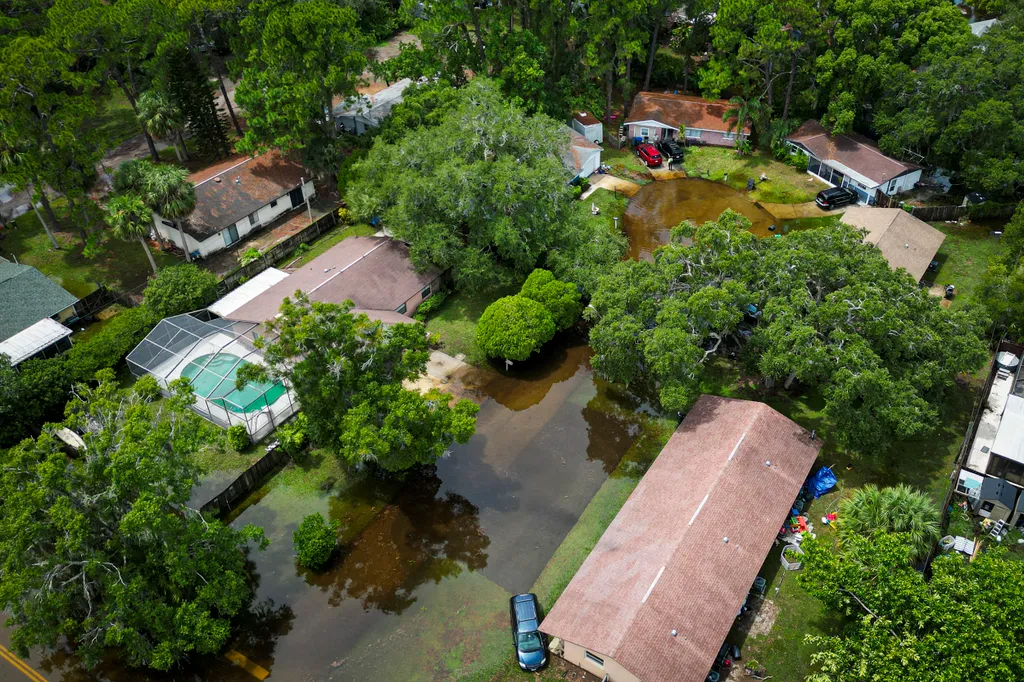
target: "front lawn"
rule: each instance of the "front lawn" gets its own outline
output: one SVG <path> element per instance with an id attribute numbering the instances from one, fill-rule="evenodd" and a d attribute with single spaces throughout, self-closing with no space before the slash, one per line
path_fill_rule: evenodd
<path id="1" fill-rule="evenodd" d="M 62 249 L 54 250 L 33 210 L 16 219 L 16 228 L 5 227 L 2 233 L 5 237 L 0 243 L 0 254 L 5 258 L 35 267 L 76 296 L 83 297 L 101 285 L 120 290 L 133 290 L 142 286 L 153 273 L 142 247 L 137 241 L 122 241 L 111 237 L 103 240 L 98 253 L 91 257 L 84 255 L 81 237 L 73 226 L 80 216 L 65 216 L 66 207 L 63 200 L 52 201 L 55 211 L 61 219 L 61 228 L 54 234 Z M 150 249 L 159 268 L 180 263 L 176 256 L 154 249 Z M 103 229 L 99 217 L 93 214 L 99 211 L 92 205 L 89 211 L 97 232 Z"/>
<path id="2" fill-rule="evenodd" d="M 620 151 L 609 147 L 602 151 L 601 162 L 611 167 L 611 175 L 640 184 L 645 184 L 654 180 L 650 171 L 633 152 L 631 148 L 627 146 Z"/>
<path id="3" fill-rule="evenodd" d="M 732 149 L 716 147 L 687 147 L 683 167 L 690 177 L 701 177 L 727 184 L 737 190 L 745 191 L 748 179 L 758 180 L 763 172 L 769 179 L 758 183 L 756 188 L 747 195 L 752 199 L 760 202 L 789 204 L 813 201 L 817 192 L 828 186 L 809 175 L 774 159 L 770 154 L 758 150 L 741 157 Z"/>
<path id="4" fill-rule="evenodd" d="M 1002 246 L 1001 237 L 992 236 L 989 227 L 974 225 L 961 226 L 939 222 L 930 224 L 947 235 L 935 258 L 939 263 L 938 270 L 925 274 L 925 279 L 932 281 L 937 285 L 955 284 L 957 294 L 951 303 L 951 308 L 958 308 L 972 301 L 972 297 L 982 278 L 990 260 L 1001 252 Z"/>
<path id="5" fill-rule="evenodd" d="M 576 204 L 588 220 L 603 221 L 609 230 L 616 227 L 614 218 L 618 218 L 618 228 L 621 233 L 623 226 L 622 218 L 629 203 L 629 198 L 621 194 L 602 188 L 598 188 L 585 199 Z M 598 206 L 599 213 L 596 217 L 592 213 L 592 204 Z"/>

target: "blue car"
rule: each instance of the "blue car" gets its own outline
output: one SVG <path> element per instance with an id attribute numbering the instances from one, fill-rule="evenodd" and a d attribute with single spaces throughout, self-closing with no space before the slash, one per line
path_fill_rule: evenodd
<path id="1" fill-rule="evenodd" d="M 546 646 L 545 636 L 538 630 L 540 622 L 540 612 L 539 603 L 535 594 L 521 594 L 511 597 L 510 602 L 510 616 L 513 642 L 516 652 L 518 663 L 521 669 L 530 672 L 539 670 L 547 663 Z"/>

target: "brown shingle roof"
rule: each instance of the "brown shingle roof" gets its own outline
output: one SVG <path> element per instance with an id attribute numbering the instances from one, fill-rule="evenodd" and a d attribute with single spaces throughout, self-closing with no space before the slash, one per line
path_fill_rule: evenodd
<path id="1" fill-rule="evenodd" d="M 311 176 L 301 164 L 281 156 L 278 152 L 273 151 L 229 165 L 219 164 L 215 172 L 205 169 L 191 176 L 195 182 L 196 207 L 184 226 L 185 232 L 200 240 L 206 239 L 299 186 L 303 179 Z"/>
<path id="2" fill-rule="evenodd" d="M 408 248 L 405 244 L 388 238 L 366 237 L 349 237 L 270 288 L 251 301 L 229 314 L 229 319 L 253 322 L 261 322 L 275 318 L 285 297 L 292 297 L 297 289 L 305 292 L 312 301 L 341 303 L 347 299 L 375 319 L 381 319 L 386 322 L 400 321 L 388 315 L 373 315 L 370 311 L 393 311 L 418 293 L 441 273 L 433 268 L 421 273 L 416 271 L 408 256 Z"/>
<path id="3" fill-rule="evenodd" d="M 540 626 L 542 631 L 614 660 L 644 682 L 703 682 L 817 454 L 821 441 L 811 441 L 806 430 L 762 403 L 702 395 L 676 431 Z"/>
<path id="4" fill-rule="evenodd" d="M 875 186 L 880 185 L 908 172 L 919 170 L 919 166 L 899 161 L 883 154 L 871 140 L 855 133 L 836 135 L 829 135 L 818 120 L 807 120 L 796 132 L 785 139 L 804 147 L 819 159 L 838 162 L 874 182 Z"/>
<path id="5" fill-rule="evenodd" d="M 867 230 L 864 241 L 876 245 L 893 269 L 904 268 L 917 282 L 921 279 L 945 238 L 943 233 L 919 219 L 898 208 L 877 208 L 860 206 L 852 208 L 843 215 L 842 222 L 855 227 Z"/>
<path id="6" fill-rule="evenodd" d="M 584 125 L 592 125 L 599 124 L 602 122 L 593 115 L 587 112 L 575 112 L 573 118 Z"/>
<path id="7" fill-rule="evenodd" d="M 697 96 L 679 95 L 666 93 L 640 92 L 635 97 L 629 116 L 626 120 L 626 124 L 649 120 L 653 120 L 679 129 L 690 128 L 728 132 L 730 126 L 721 119 L 730 106 L 726 100 L 707 100 Z M 750 128 L 745 126 L 743 133 L 750 134 Z"/>

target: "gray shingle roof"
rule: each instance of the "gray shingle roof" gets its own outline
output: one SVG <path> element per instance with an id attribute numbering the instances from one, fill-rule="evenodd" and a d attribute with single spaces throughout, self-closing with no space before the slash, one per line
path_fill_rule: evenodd
<path id="1" fill-rule="evenodd" d="M 6 340 L 44 318 L 48 318 L 73 305 L 78 299 L 31 266 L 16 264 L 0 259 L 0 341 Z"/>

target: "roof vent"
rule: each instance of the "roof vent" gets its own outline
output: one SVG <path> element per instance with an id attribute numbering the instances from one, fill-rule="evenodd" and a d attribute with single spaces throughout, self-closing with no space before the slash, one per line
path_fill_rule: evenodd
<path id="1" fill-rule="evenodd" d="M 672 637 L 676 637 L 677 635 L 677 630 L 673 629 L 672 631 L 671 629 L 671 635 Z"/>
<path id="2" fill-rule="evenodd" d="M 723 537 L 723 543 L 727 543 L 726 544 L 729 542 L 729 538 L 726 536 L 727 537 Z"/>
<path id="3" fill-rule="evenodd" d="M 906 245 L 905 243 L 905 248 L 909 249 L 909 243 L 907 243 Z"/>
<path id="4" fill-rule="evenodd" d="M 771 465 L 770 459 L 765 461 L 765 466 L 768 467 L 772 466 Z"/>
<path id="5" fill-rule="evenodd" d="M 235 184 L 240 184 L 241 177 L 239 176 L 235 176 L 234 181 Z"/>
<path id="6" fill-rule="evenodd" d="M 221 183 L 221 179 L 219 176 L 214 178 L 214 182 L 217 183 Z"/>

